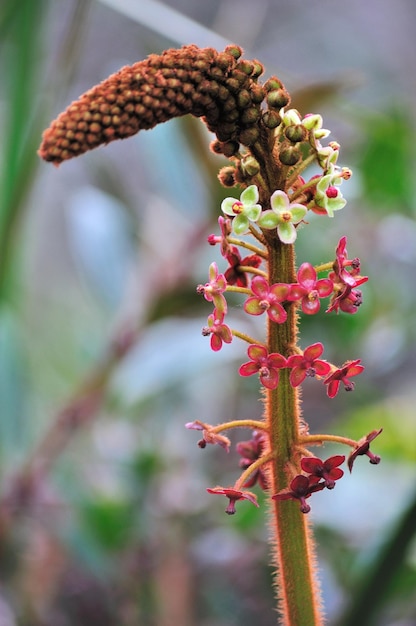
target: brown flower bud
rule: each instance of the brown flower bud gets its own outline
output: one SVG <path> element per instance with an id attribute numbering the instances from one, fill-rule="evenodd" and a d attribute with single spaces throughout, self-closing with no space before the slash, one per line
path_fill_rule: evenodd
<path id="1" fill-rule="evenodd" d="M 301 152 L 297 147 L 293 146 L 288 146 L 283 148 L 279 154 L 279 158 L 282 164 L 289 166 L 295 165 L 299 160 L 301 156 Z"/>
<path id="2" fill-rule="evenodd" d="M 270 91 L 267 96 L 267 103 L 270 107 L 280 109 L 284 107 L 288 104 L 290 100 L 288 95 L 285 89 L 275 89 L 277 90 Z"/>
<path id="3" fill-rule="evenodd" d="M 221 184 L 225 187 L 231 187 L 235 186 L 236 182 L 235 175 L 235 168 L 231 166 L 226 166 L 221 169 L 218 174 L 218 178 Z"/>
<path id="4" fill-rule="evenodd" d="M 274 110 L 266 110 L 263 114 L 263 123 L 267 128 L 271 129 L 275 128 L 279 126 L 281 122 L 281 118 L 279 112 Z"/>
<path id="5" fill-rule="evenodd" d="M 296 125 L 286 127 L 285 134 L 286 138 L 293 143 L 297 143 L 305 140 L 307 136 L 307 131 L 301 123 Z"/>

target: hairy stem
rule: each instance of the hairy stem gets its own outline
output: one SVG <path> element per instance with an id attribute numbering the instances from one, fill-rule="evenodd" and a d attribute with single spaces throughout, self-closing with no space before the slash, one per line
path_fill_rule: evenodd
<path id="1" fill-rule="evenodd" d="M 286 626 L 317 626 L 322 624 L 322 618 L 320 614 L 319 590 L 314 579 L 314 550 L 306 516 L 300 511 L 298 503 L 291 501 L 272 501 L 271 516 L 273 559 L 277 569 L 276 580 L 282 623 Z M 276 389 L 269 390 L 266 402 L 266 416 L 269 427 L 271 449 L 279 452 L 271 463 L 271 478 L 273 494 L 285 488 L 291 480 L 290 469 L 294 463 L 294 452 L 298 442 L 300 422 L 300 408 L 298 391 L 289 384 L 289 369 L 282 369 L 280 375 L 280 382 Z M 269 283 L 286 282 L 295 282 L 295 264 L 294 249 L 292 245 L 284 245 L 274 238 L 269 245 Z M 288 346 L 296 345 L 297 325 L 297 318 L 294 306 L 289 306 L 287 321 L 283 324 L 276 324 L 270 321 L 268 325 L 268 351 L 287 355 Z"/>

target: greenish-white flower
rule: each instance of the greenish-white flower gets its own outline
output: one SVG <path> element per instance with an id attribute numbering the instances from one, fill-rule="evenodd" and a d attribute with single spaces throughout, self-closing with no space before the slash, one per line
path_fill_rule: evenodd
<path id="1" fill-rule="evenodd" d="M 341 183 L 343 179 L 341 176 L 332 173 L 322 176 L 317 184 L 315 196 L 315 203 L 321 208 L 325 209 L 329 217 L 333 217 L 334 211 L 340 210 L 346 205 L 346 201 L 343 197 L 341 191 L 337 188 Z"/>
<path id="2" fill-rule="evenodd" d="M 279 239 L 284 243 L 289 244 L 293 244 L 296 239 L 297 235 L 296 225 L 302 221 L 307 212 L 307 208 L 303 205 L 299 203 L 291 203 L 287 194 L 284 191 L 278 190 L 272 194 L 270 201 L 271 209 L 263 212 L 258 221 L 258 225 L 263 228 L 269 230 L 276 228 Z"/>
<path id="3" fill-rule="evenodd" d="M 259 196 L 257 185 L 251 185 L 244 190 L 241 195 L 239 200 L 232 197 L 228 197 L 223 200 L 221 204 L 221 210 L 227 215 L 234 218 L 232 224 L 232 229 L 235 234 L 240 235 L 247 233 L 251 222 L 257 222 L 262 212 L 262 206 L 258 204 Z"/>

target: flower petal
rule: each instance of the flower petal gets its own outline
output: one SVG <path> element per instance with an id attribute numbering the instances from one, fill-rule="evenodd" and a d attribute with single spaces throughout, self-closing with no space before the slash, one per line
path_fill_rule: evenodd
<path id="1" fill-rule="evenodd" d="M 250 361 L 240 366 L 239 371 L 240 376 L 247 377 L 255 374 L 259 371 L 259 367 L 257 363 L 253 361 Z"/>
<path id="2" fill-rule="evenodd" d="M 257 361 L 260 359 L 264 359 L 267 358 L 268 354 L 267 350 L 264 346 L 257 344 L 251 344 L 248 348 L 247 352 L 250 359 Z"/>
<path id="3" fill-rule="evenodd" d="M 257 203 L 259 199 L 259 193 L 258 189 L 256 185 L 251 185 L 241 192 L 240 200 L 243 204 L 245 206 L 253 205 Z"/>
<path id="4" fill-rule="evenodd" d="M 270 230 L 277 227 L 279 223 L 279 216 L 271 210 L 267 210 L 262 213 L 257 222 L 260 227 L 265 229 Z"/>
<path id="5" fill-rule="evenodd" d="M 271 305 L 267 310 L 267 314 L 270 319 L 277 324 L 281 324 L 285 322 L 287 318 L 287 313 L 285 309 L 278 303 Z"/>
<path id="6" fill-rule="evenodd" d="M 313 361 L 318 358 L 323 354 L 324 348 L 323 344 L 321 342 L 317 342 L 317 343 L 312 344 L 305 349 L 304 352 L 304 358 L 309 361 Z"/>
<path id="7" fill-rule="evenodd" d="M 305 380 L 306 376 L 306 369 L 298 367 L 296 367 L 291 370 L 290 377 L 289 376 L 291 386 L 295 388 L 298 386 Z"/>
<path id="8" fill-rule="evenodd" d="M 272 195 L 270 199 L 270 203 L 272 210 L 276 212 L 287 211 L 290 205 L 289 199 L 286 193 L 281 190 L 276 190 Z"/>
<path id="9" fill-rule="evenodd" d="M 292 216 L 292 220 L 291 218 L 292 223 L 296 224 L 300 222 L 305 216 L 307 212 L 307 210 L 304 206 L 300 205 L 292 205 L 290 209 Z"/>
<path id="10" fill-rule="evenodd" d="M 231 197 L 227 197 L 222 201 L 221 206 L 221 210 L 227 215 L 234 216 L 235 214 L 234 209 L 233 211 L 233 206 L 237 200 L 236 199 L 236 198 Z"/>
<path id="11" fill-rule="evenodd" d="M 288 222 L 278 224 L 277 231 L 280 241 L 283 243 L 288 244 L 293 244 L 297 237 L 297 233 L 295 227 L 292 223 Z"/>
<path id="12" fill-rule="evenodd" d="M 239 213 L 234 219 L 232 223 L 232 229 L 234 233 L 238 235 L 242 235 L 247 233 L 249 229 L 249 220 L 245 213 Z"/>

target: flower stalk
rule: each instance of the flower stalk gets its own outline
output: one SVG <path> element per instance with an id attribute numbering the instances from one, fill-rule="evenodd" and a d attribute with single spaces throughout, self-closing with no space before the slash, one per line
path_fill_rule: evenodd
<path id="1" fill-rule="evenodd" d="M 314 456 L 308 448 L 330 442 L 351 447 L 347 463 L 350 472 L 358 456 L 368 456 L 370 464 L 378 464 L 381 458 L 370 450 L 370 444 L 382 431 L 381 427 L 355 441 L 344 435 L 311 434 L 300 410 L 300 387 L 307 376 L 322 384 L 330 400 L 344 389 L 351 392 L 356 384 L 350 379 L 364 372 L 360 359 L 348 360 L 340 367 L 321 358 L 325 348 L 319 341 L 302 349 L 299 334 L 299 316 L 321 314 L 321 299 L 330 298 L 324 314 L 356 314 L 363 301 L 360 286 L 368 280 L 360 274 L 360 259 L 347 257 L 347 237 L 339 239 L 333 258 L 314 268 L 308 261 L 296 267 L 295 245 L 298 236 L 306 236 L 309 214 L 316 214 L 320 219 L 331 218 L 347 204 L 339 187 L 351 177 L 351 169 L 338 167 L 339 143 L 320 144 L 331 132 L 323 128 L 320 114 L 302 115 L 289 107 L 290 97 L 280 80 L 273 76 L 262 84 L 259 80 L 264 69 L 259 62 L 241 59 L 242 49 L 231 45 L 222 52 L 190 46 L 156 55 L 121 70 L 71 104 L 45 131 L 39 155 L 56 165 L 109 141 L 123 138 L 187 113 L 201 118 L 217 138 L 211 144 L 212 152 L 226 156 L 231 164 L 219 170 L 219 181 L 227 188 L 239 187 L 239 197 L 226 196 L 221 203 L 220 233 L 208 236 L 209 245 L 217 245 L 227 265 L 223 270 L 214 262 L 209 266 L 207 283 L 198 285 L 197 290 L 213 308 L 201 333 L 210 338 L 211 349 L 217 352 L 236 339 L 244 342 L 248 359 L 237 369 L 241 377 L 258 376 L 264 414 L 254 419 L 236 419 L 214 426 L 198 419 L 185 425 L 188 429 L 202 431 L 199 448 L 212 444 L 231 451 L 231 440 L 221 432 L 242 428 L 252 430 L 252 439 L 237 443 L 241 473 L 232 486 L 207 488 L 208 493 L 224 496 L 230 500 L 225 513 L 233 515 L 244 499 L 258 508 L 257 495 L 247 488 L 262 488 L 269 496 L 271 558 L 276 570 L 275 580 L 280 623 L 285 626 L 320 626 L 324 621 L 316 572 L 314 542 L 307 515 L 311 508 L 308 499 L 317 492 L 332 490 L 343 475 L 344 454 L 323 460 Z M 231 291 L 244 299 L 240 314 L 265 317 L 265 336 L 255 337 L 227 325 L 227 296 Z M 303 179 L 312 164 L 321 169 L 308 180 Z"/>

